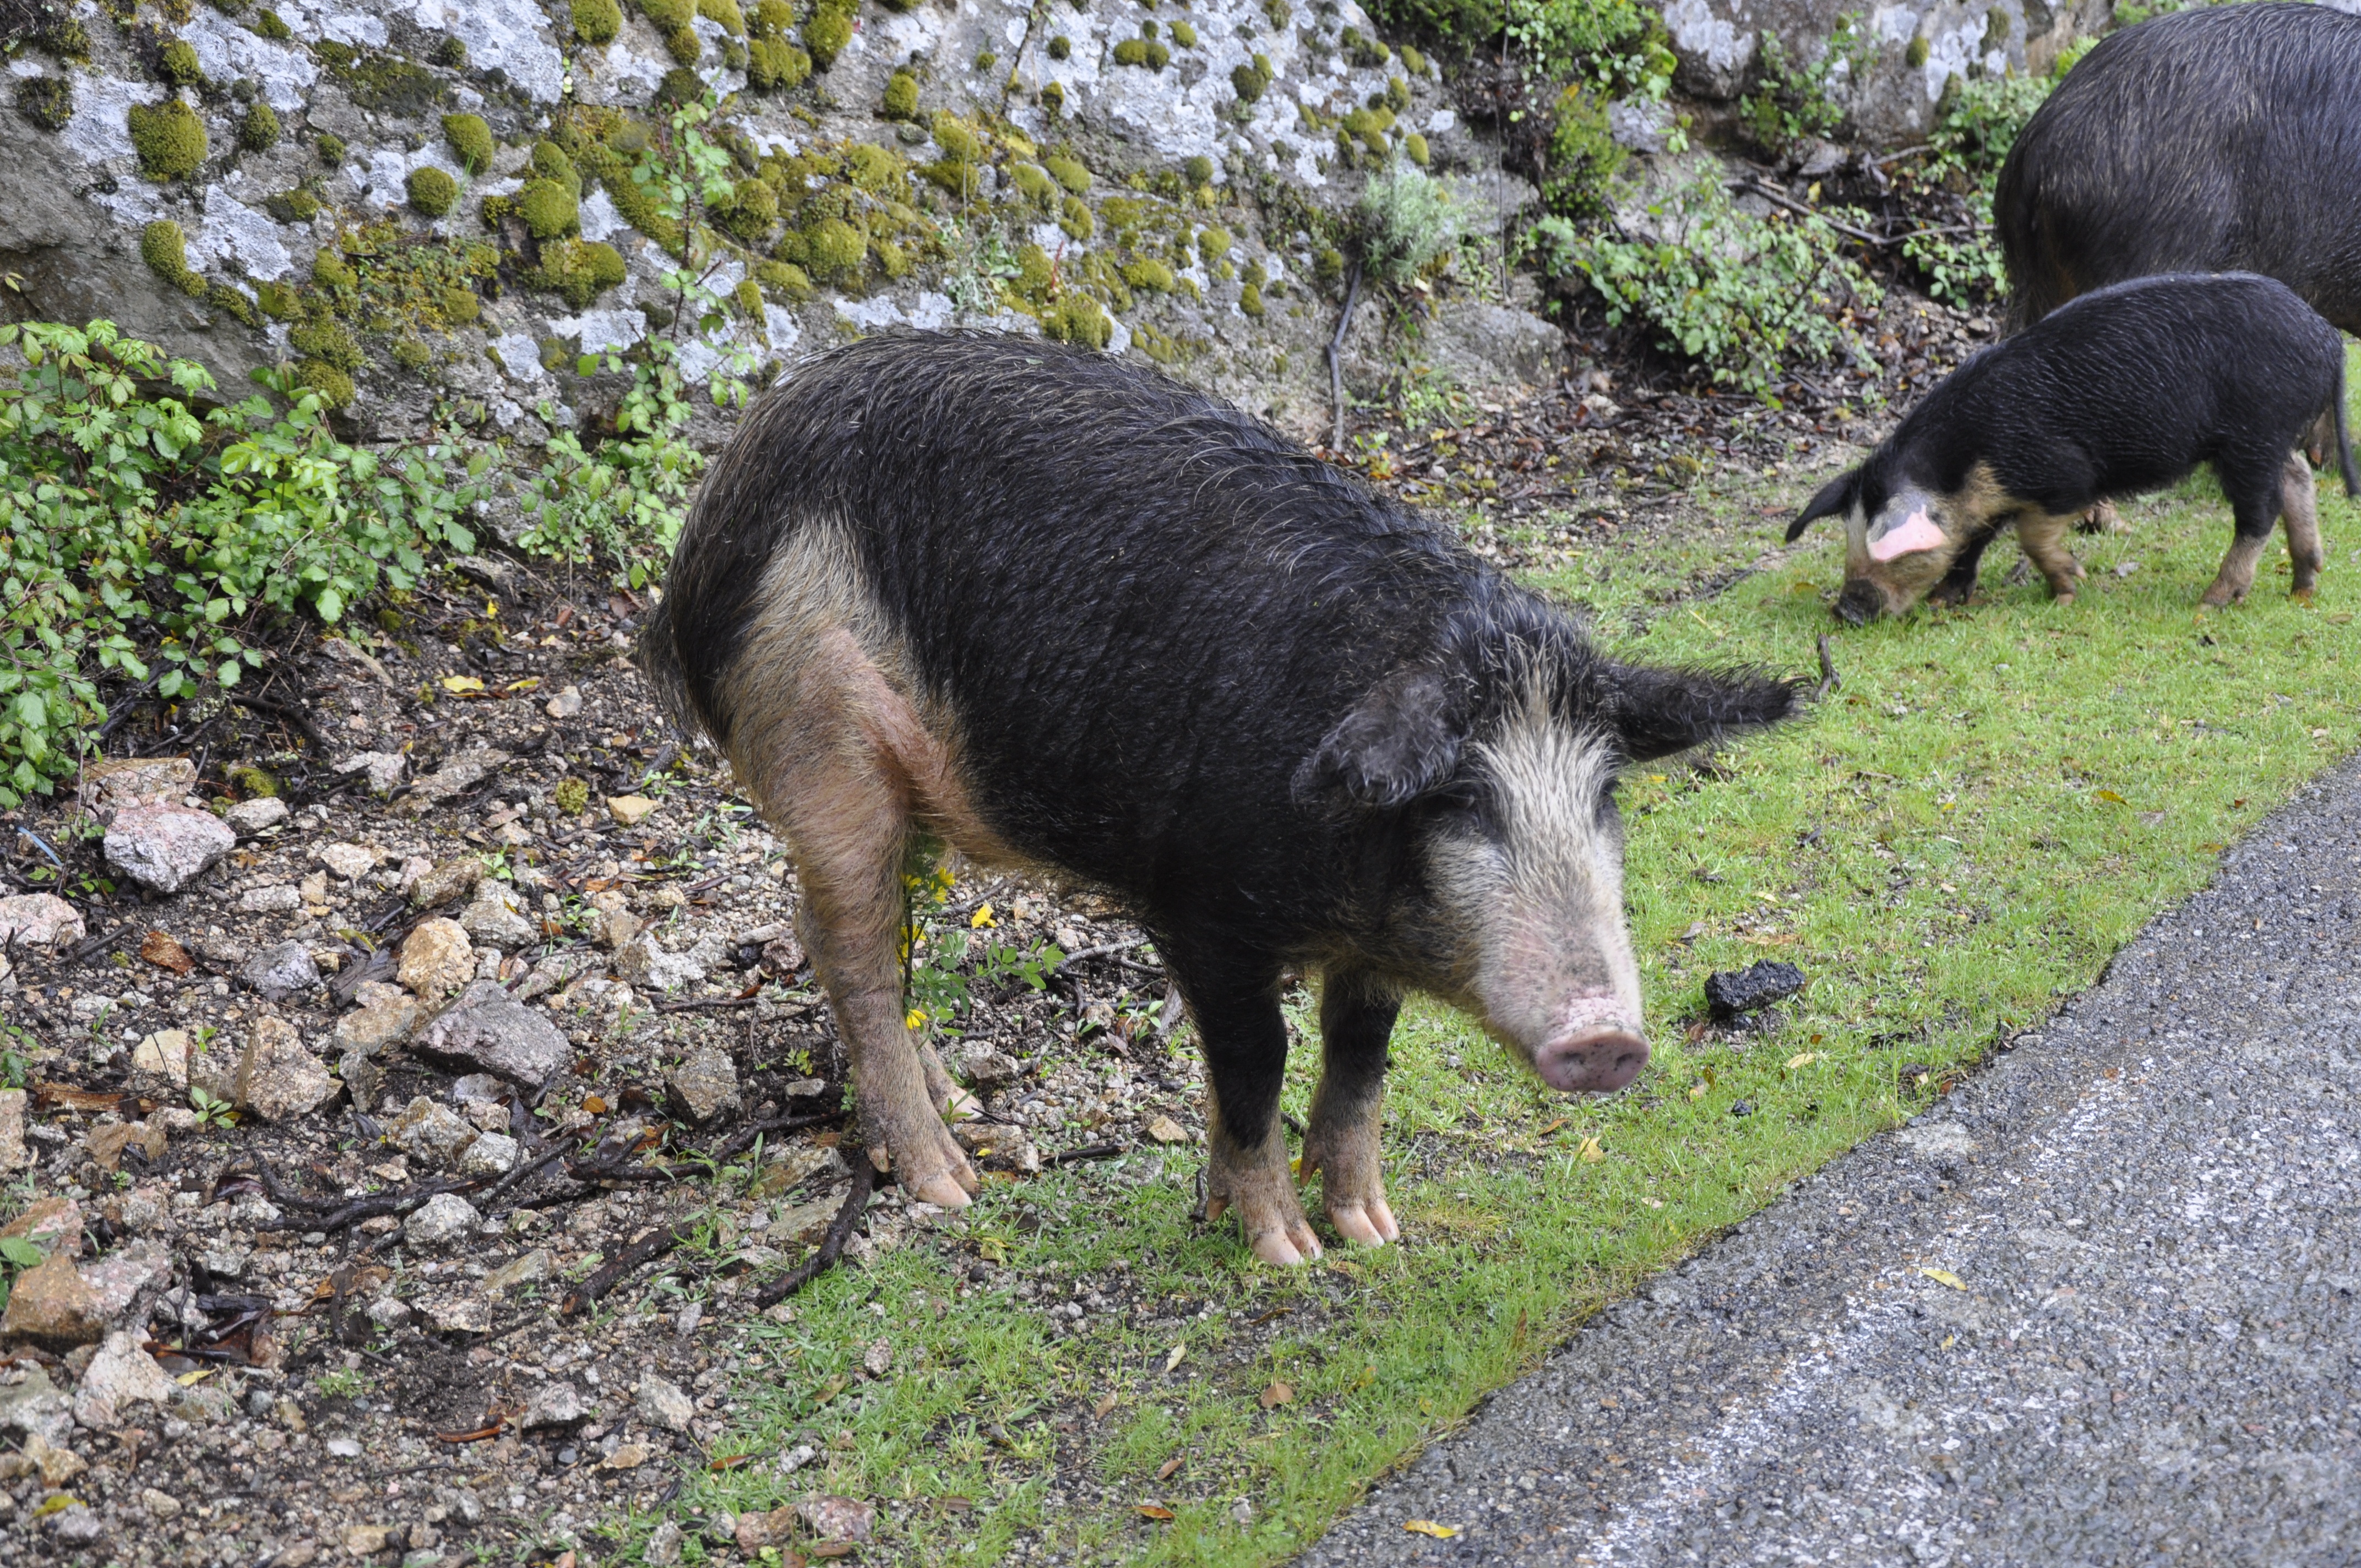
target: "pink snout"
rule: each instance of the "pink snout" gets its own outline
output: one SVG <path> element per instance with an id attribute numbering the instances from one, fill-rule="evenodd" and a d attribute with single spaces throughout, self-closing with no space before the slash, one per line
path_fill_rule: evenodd
<path id="1" fill-rule="evenodd" d="M 1627 1085 L 1648 1061 L 1648 1045 L 1636 1028 L 1623 1017 L 1623 1010 L 1609 998 L 1586 998 L 1573 1004 L 1559 1032 L 1533 1054 L 1534 1070 L 1546 1084 L 1562 1092 L 1609 1092 Z"/>

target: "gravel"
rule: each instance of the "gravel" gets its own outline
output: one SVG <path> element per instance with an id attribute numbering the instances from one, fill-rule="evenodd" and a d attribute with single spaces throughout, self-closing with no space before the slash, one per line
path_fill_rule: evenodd
<path id="1" fill-rule="evenodd" d="M 2346 957 L 2361 928 L 2361 767 L 2349 762 L 2314 785 L 2227 856 L 2216 883 L 2126 947 L 2103 980 L 1910 1125 L 1868 1142 L 1687 1263 L 1600 1315 L 1537 1373 L 1495 1397 L 1468 1427 L 1385 1483 L 1301 1560 L 1307 1565 L 1438 1562 L 1593 1564 L 2349 1564 L 2361 1559 L 2361 1156 L 2353 1099 L 2361 1089 L 2361 984 Z M 1457 1530 L 1448 1541 L 1405 1530 L 1413 1519 Z"/>

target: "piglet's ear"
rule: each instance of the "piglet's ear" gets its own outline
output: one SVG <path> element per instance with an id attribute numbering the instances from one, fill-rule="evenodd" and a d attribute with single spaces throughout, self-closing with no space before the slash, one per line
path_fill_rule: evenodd
<path id="1" fill-rule="evenodd" d="M 1405 805 L 1449 778 L 1458 763 L 1465 725 L 1445 677 L 1430 667 L 1413 666 L 1395 673 L 1367 694 L 1329 732 L 1293 774 L 1292 794 L 1301 804 L 1327 803 L 1378 810 Z"/>
<path id="2" fill-rule="evenodd" d="M 1822 517 L 1837 515 L 1850 510 L 1859 486 L 1861 471 L 1856 468 L 1831 480 L 1821 488 L 1806 508 L 1790 525 L 1784 537 L 1788 543 L 1795 543 L 1811 522 Z"/>
<path id="3" fill-rule="evenodd" d="M 1610 667 L 1608 679 L 1614 696 L 1615 727 L 1626 755 L 1634 761 L 1647 761 L 1787 718 L 1799 709 L 1806 682 L 1776 680 L 1748 671 L 1728 672 L 1620 664 Z"/>

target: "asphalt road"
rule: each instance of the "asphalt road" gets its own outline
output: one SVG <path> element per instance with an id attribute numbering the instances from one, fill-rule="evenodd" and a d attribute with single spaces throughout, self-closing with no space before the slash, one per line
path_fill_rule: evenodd
<path id="1" fill-rule="evenodd" d="M 1320 1567 L 1391 1563 L 2082 1565 L 2346 1567 L 2361 1563 L 2361 767 L 2348 762 L 2234 849 L 2212 888 L 2157 921 L 2118 956 L 2103 981 L 1908 1126 L 1872 1140 L 1586 1328 L 1542 1369 L 1490 1399 L 1469 1426 L 1386 1482 L 1301 1560 Z M 1459 1529 L 1448 1541 L 1406 1531 L 1414 1518 Z"/>

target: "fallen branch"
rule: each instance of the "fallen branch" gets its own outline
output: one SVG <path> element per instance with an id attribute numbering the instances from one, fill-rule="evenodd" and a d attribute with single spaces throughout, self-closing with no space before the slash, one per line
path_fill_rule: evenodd
<path id="1" fill-rule="evenodd" d="M 1334 333 L 1325 353 L 1331 380 L 1334 426 L 1331 449 L 1341 453 L 1344 442 L 1346 409 L 1341 374 L 1341 351 L 1356 308 L 1361 275 L 1360 264 L 1356 259 L 1350 274 L 1347 295 Z"/>
<path id="2" fill-rule="evenodd" d="M 1841 686 L 1841 678 L 1834 666 L 1831 654 L 1829 635 L 1822 632 L 1817 639 L 1817 651 L 1822 677 L 1814 694 L 1815 701 L 1822 699 Z"/>
<path id="3" fill-rule="evenodd" d="M 852 1159 L 852 1182 L 842 1203 L 814 1256 L 762 1289 L 753 1298 L 756 1310 L 765 1310 L 802 1288 L 836 1263 L 874 1190 L 876 1174 L 873 1162 L 864 1157 Z"/>
<path id="4" fill-rule="evenodd" d="M 231 704 L 278 719 L 294 729 L 324 753 L 332 750 L 331 742 L 308 712 L 298 707 L 257 696 L 236 694 L 227 698 Z"/>
<path id="5" fill-rule="evenodd" d="M 696 1231 L 693 1224 L 683 1223 L 653 1229 L 629 1245 L 620 1255 L 599 1267 L 579 1286 L 566 1295 L 560 1306 L 561 1316 L 572 1316 L 593 1305 L 642 1266 L 668 1254 Z"/>

